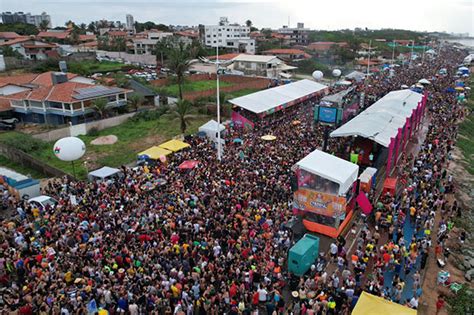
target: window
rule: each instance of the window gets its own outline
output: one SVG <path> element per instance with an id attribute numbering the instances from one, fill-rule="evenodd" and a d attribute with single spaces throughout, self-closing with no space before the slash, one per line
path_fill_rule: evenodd
<path id="1" fill-rule="evenodd" d="M 216 41 L 216 40 L 214 40 L 213 42 L 215 45 Z"/>
<path id="2" fill-rule="evenodd" d="M 208 38 L 212 37 L 208 34 L 208 35 L 205 36 Z"/>
<path id="3" fill-rule="evenodd" d="M 73 110 L 82 110 L 82 107 L 80 102 L 77 102 L 72 104 L 73 106 Z"/>
<path id="4" fill-rule="evenodd" d="M 223 41 L 220 39 L 217 41 L 220 43 Z"/>
<path id="5" fill-rule="evenodd" d="M 48 105 L 48 107 L 55 109 L 61 109 L 62 111 L 63 106 L 62 108 L 62 103 L 58 102 L 49 102 Z"/>
<path id="6" fill-rule="evenodd" d="M 70 111 L 71 109 L 71 104 L 67 103 L 65 103 L 64 106 L 65 110 L 66 110 Z"/>
<path id="7" fill-rule="evenodd" d="M 234 46 L 234 43 L 232 42 L 227 42 L 227 45 L 230 46 Z"/>

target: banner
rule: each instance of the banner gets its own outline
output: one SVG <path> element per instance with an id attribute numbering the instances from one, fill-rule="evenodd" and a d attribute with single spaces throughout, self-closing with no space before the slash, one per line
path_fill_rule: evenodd
<path id="1" fill-rule="evenodd" d="M 234 111 L 232 111 L 232 121 L 237 128 L 244 128 L 249 129 L 254 127 L 254 123 L 249 120 L 238 113 Z"/>
<path id="2" fill-rule="evenodd" d="M 330 107 L 326 107 L 320 106 L 319 109 L 319 121 L 327 123 L 335 123 L 336 121 L 337 113 L 338 109 L 336 108 Z"/>
<path id="3" fill-rule="evenodd" d="M 346 210 L 346 198 L 334 195 L 324 193 L 308 189 L 301 188 L 296 191 L 294 195 L 294 207 L 298 209 L 298 210 L 307 211 L 330 217 L 338 217 L 344 214 Z"/>

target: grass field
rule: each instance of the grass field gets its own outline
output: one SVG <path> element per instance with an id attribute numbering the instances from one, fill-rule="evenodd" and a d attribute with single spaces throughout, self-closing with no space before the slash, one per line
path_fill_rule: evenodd
<path id="1" fill-rule="evenodd" d="M 470 174 L 474 174 L 474 95 L 471 94 L 470 98 L 468 99 L 467 104 L 471 111 L 471 113 L 459 127 L 459 136 L 457 141 L 457 145 L 461 150 L 467 163 L 466 168 Z M 470 86 L 472 90 L 474 87 L 474 81 L 471 81 Z"/>
<path id="2" fill-rule="evenodd" d="M 75 73 L 86 75 L 92 74 L 96 72 L 102 72 L 117 71 L 122 69 L 125 65 L 121 63 L 109 61 L 104 61 L 100 62 L 96 61 L 90 61 L 86 60 L 86 61 L 68 63 L 68 67 L 70 72 Z"/>
<path id="3" fill-rule="evenodd" d="M 85 178 L 87 173 L 86 165 L 83 164 L 87 160 L 89 169 L 94 169 L 103 166 L 107 166 L 116 167 L 133 162 L 136 158 L 136 154 L 154 145 L 158 145 L 176 135 L 181 134 L 179 121 L 171 114 L 166 114 L 155 120 L 150 120 L 128 121 L 116 127 L 108 128 L 98 132 L 96 136 L 78 136 L 83 140 L 86 145 L 86 153 L 84 157 L 75 162 L 75 167 L 76 175 L 81 178 Z M 28 135 L 16 132 L 0 133 L 0 141 L 13 145 L 16 143 L 23 143 L 16 148 L 26 152 L 49 164 L 70 174 L 73 174 L 73 167 L 71 163 L 59 160 L 53 153 L 53 149 L 54 142 L 45 142 L 35 139 Z M 205 115 L 195 115 L 187 129 L 186 133 L 189 134 L 197 132 L 198 127 L 207 122 L 210 118 Z M 89 143 L 97 137 L 107 135 L 117 135 L 118 141 L 112 145 L 93 146 Z"/>
<path id="4" fill-rule="evenodd" d="M 183 92 L 189 92 L 200 91 L 211 90 L 216 88 L 216 81 L 214 80 L 205 80 L 201 81 L 188 81 L 183 84 Z M 178 84 L 171 84 L 173 85 L 166 86 L 165 89 L 170 95 L 174 96 L 178 96 L 179 92 L 179 89 Z M 233 84 L 221 81 L 220 81 L 220 87 L 224 87 L 231 86 Z"/>
<path id="5" fill-rule="evenodd" d="M 38 179 L 46 177 L 41 173 L 33 169 L 23 166 L 20 164 L 12 161 L 6 157 L 2 155 L 0 155 L 0 166 L 13 170 L 24 175 L 29 175 L 33 178 Z"/>

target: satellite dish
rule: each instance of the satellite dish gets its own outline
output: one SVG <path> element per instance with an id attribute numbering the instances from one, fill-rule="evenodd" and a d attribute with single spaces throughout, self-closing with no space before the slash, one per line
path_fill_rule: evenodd
<path id="1" fill-rule="evenodd" d="M 84 142 L 80 139 L 76 137 L 67 137 L 59 140 L 55 143 L 53 148 L 55 156 L 59 158 L 60 160 L 65 161 L 74 161 L 81 158 L 85 154 L 86 148 Z"/>
<path id="2" fill-rule="evenodd" d="M 322 71 L 317 70 L 312 73 L 312 77 L 317 81 L 321 80 L 322 79 L 324 75 Z"/>
<path id="3" fill-rule="evenodd" d="M 341 70 L 337 69 L 335 69 L 332 71 L 332 75 L 335 77 L 337 77 L 341 76 L 342 73 Z"/>

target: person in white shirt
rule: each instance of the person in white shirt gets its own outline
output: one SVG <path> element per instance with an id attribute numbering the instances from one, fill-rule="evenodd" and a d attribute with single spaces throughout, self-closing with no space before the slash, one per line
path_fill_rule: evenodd
<path id="1" fill-rule="evenodd" d="M 265 288 L 259 287 L 258 292 L 257 290 L 259 297 L 259 302 L 262 303 L 266 302 L 267 300 L 267 296 L 268 292 L 264 289 Z"/>
<path id="2" fill-rule="evenodd" d="M 129 305 L 129 309 L 130 315 L 138 315 L 139 313 L 138 305 L 134 302 Z"/>

